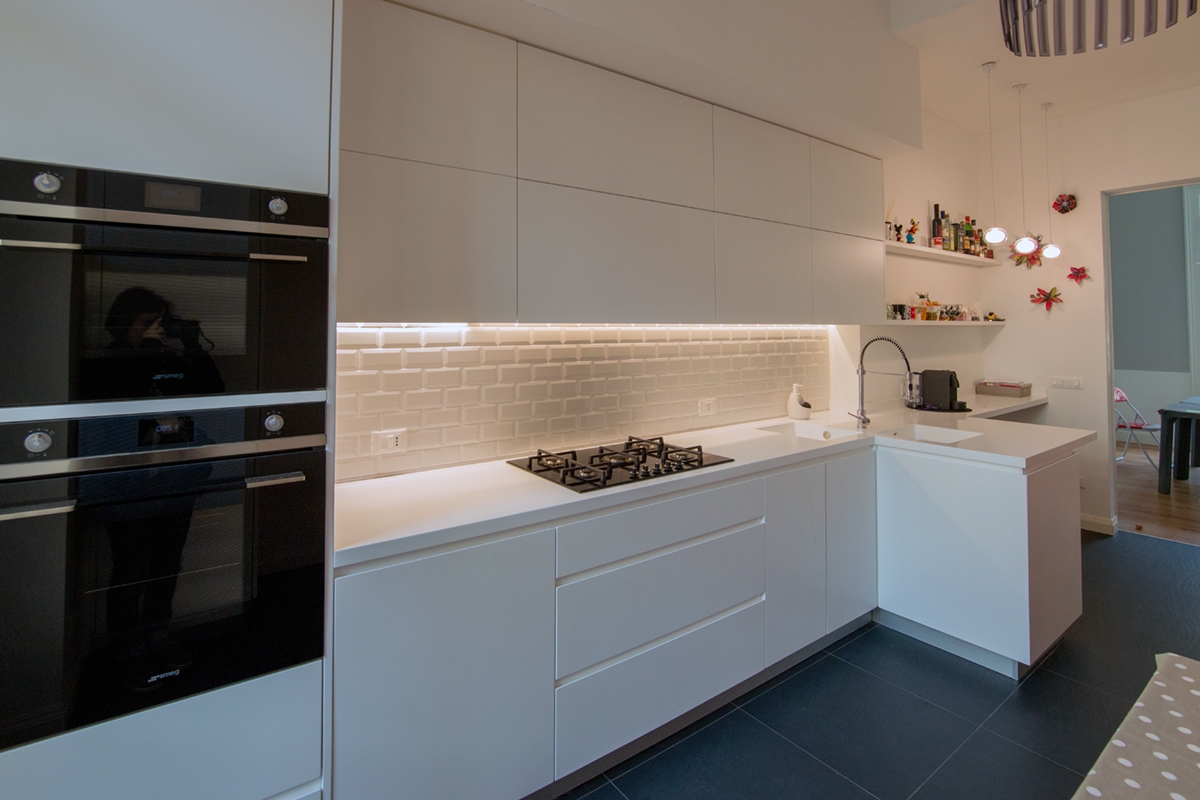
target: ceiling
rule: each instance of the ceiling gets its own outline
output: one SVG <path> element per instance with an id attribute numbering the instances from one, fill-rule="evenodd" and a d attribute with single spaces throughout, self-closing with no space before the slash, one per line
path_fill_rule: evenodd
<path id="1" fill-rule="evenodd" d="M 1110 2 L 1109 47 L 1104 50 L 1064 56 L 1038 58 L 1013 56 L 1003 44 L 997 0 L 976 0 L 898 31 L 895 36 L 919 50 L 923 108 L 977 135 L 988 133 L 987 74 L 980 66 L 989 60 L 997 63 L 992 75 L 993 110 L 996 130 L 1017 126 L 1017 95 L 1011 87 L 1021 82 L 1028 85 L 1022 93 L 1022 111 L 1026 120 L 1040 118 L 1044 101 L 1054 103 L 1049 115 L 1058 116 L 1200 85 L 1200 16 L 1184 18 L 1185 3 L 1181 2 L 1180 21 L 1170 29 L 1163 28 L 1165 12 L 1159 1 L 1159 32 L 1148 38 L 1140 37 L 1144 4 L 1138 1 L 1135 27 L 1138 35 L 1130 44 L 1119 44 L 1120 2 Z M 1093 0 L 1087 0 L 1089 38 L 1093 30 Z"/>

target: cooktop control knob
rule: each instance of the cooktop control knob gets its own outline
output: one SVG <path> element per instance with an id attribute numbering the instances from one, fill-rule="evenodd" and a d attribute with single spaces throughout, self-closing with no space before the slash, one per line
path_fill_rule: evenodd
<path id="1" fill-rule="evenodd" d="M 28 452 L 37 454 L 42 453 L 49 449 L 53 442 L 52 437 L 48 433 L 36 431 L 26 436 L 24 440 L 24 447 Z"/>
<path id="2" fill-rule="evenodd" d="M 61 189 L 61 181 L 57 176 L 43 171 L 34 177 L 33 184 L 37 191 L 44 194 L 53 194 Z"/>
<path id="3" fill-rule="evenodd" d="M 271 432 L 277 432 L 281 430 L 284 425 L 285 421 L 282 415 L 276 413 L 272 413 L 265 418 L 264 423 L 264 427 Z"/>
<path id="4" fill-rule="evenodd" d="M 282 216 L 286 214 L 288 207 L 286 200 L 281 197 L 273 197 L 268 204 L 268 208 L 271 213 L 277 216 Z"/>

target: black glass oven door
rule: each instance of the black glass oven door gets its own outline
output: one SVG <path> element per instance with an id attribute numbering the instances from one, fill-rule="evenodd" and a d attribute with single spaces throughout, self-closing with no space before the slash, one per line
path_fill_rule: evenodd
<path id="1" fill-rule="evenodd" d="M 0 484 L 0 625 L 16 637 L 0 649 L 0 747 L 6 747 L 135 711 L 321 657 L 323 650 L 324 588 L 324 451 L 307 452 L 132 470 L 79 477 Z"/>

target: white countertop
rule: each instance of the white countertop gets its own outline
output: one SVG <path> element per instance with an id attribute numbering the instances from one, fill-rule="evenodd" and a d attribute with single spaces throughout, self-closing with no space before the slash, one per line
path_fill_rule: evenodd
<path id="1" fill-rule="evenodd" d="M 422 549 L 594 512 L 760 472 L 847 453 L 876 444 L 930 454 L 969 459 L 1028 472 L 1057 460 L 1096 437 L 1095 432 L 995 420 L 990 418 L 1047 403 L 1045 396 L 1019 398 L 965 395 L 970 412 L 944 413 L 899 409 L 872 414 L 868 432 L 827 442 L 762 431 L 766 427 L 791 422 L 787 417 L 677 434 L 671 438 L 689 446 L 698 444 L 735 462 L 599 491 L 580 494 L 500 461 L 488 462 L 338 484 L 335 488 L 335 569 Z M 980 434 L 959 442 L 944 444 L 899 439 L 888 435 L 889 430 L 912 424 L 951 429 Z M 814 415 L 812 423 L 854 431 L 857 422 L 847 416 L 825 412 Z"/>

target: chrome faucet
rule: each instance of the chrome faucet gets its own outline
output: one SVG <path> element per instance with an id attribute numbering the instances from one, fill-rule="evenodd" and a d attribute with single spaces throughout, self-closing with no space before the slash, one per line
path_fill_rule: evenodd
<path id="1" fill-rule="evenodd" d="M 847 412 L 858 421 L 858 431 L 863 431 L 870 423 L 870 419 L 865 415 L 864 402 L 864 379 L 866 372 L 864 366 L 864 359 L 867 348 L 876 341 L 886 341 L 898 349 L 905 363 L 906 371 L 903 375 L 897 373 L 879 372 L 873 373 L 904 377 L 906 381 L 905 401 L 907 406 L 916 407 L 919 403 L 914 387 L 913 373 L 906 355 L 900 344 L 890 337 L 878 336 L 867 341 L 860 350 L 860 359 L 857 372 L 858 380 L 858 402 L 857 413 Z"/>

